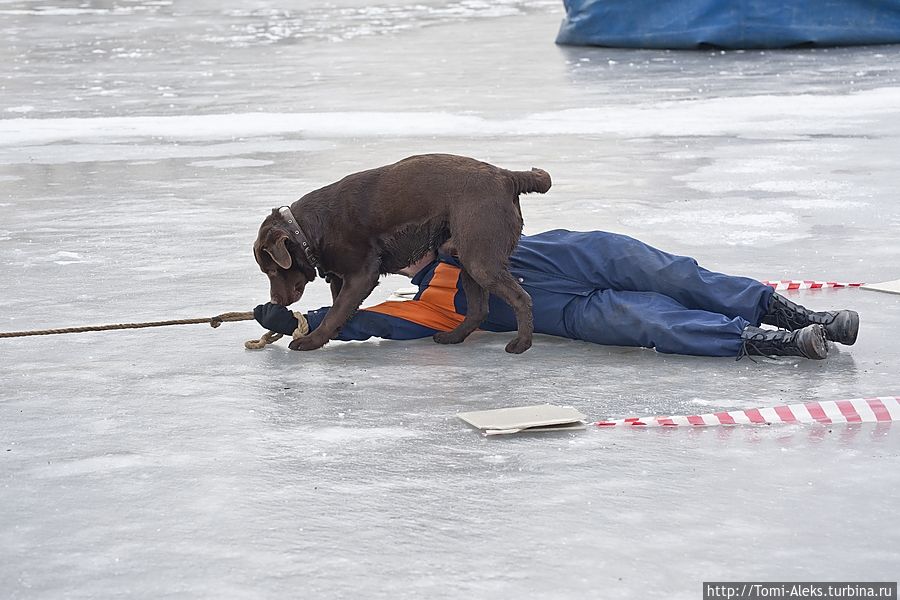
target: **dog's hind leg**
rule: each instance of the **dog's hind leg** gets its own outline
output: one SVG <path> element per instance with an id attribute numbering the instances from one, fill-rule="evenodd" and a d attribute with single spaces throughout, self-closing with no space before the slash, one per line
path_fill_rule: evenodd
<path id="1" fill-rule="evenodd" d="M 465 319 L 457 327 L 450 331 L 437 333 L 433 337 L 434 341 L 441 344 L 456 344 L 461 342 L 476 329 L 486 317 L 488 312 L 488 292 L 469 275 L 463 268 L 460 273 L 461 282 L 467 301 L 467 310 Z"/>
<path id="2" fill-rule="evenodd" d="M 453 242 L 458 251 L 458 256 L 463 268 L 473 280 L 487 292 L 496 296 L 508 304 L 516 315 L 518 335 L 505 347 L 507 352 L 518 354 L 524 352 L 532 345 L 533 327 L 532 299 L 510 273 L 508 268 L 509 258 L 517 245 L 523 225 L 517 197 L 509 194 L 509 190 L 488 187 L 479 193 L 461 200 L 458 204 L 460 209 L 451 217 L 450 226 Z"/>
<path id="3" fill-rule="evenodd" d="M 482 264 L 476 259 L 475 264 L 464 265 L 474 279 L 484 288 L 508 304 L 514 311 L 517 322 L 517 336 L 506 345 L 506 351 L 515 354 L 520 354 L 532 346 L 533 328 L 532 300 L 530 296 L 509 272 L 505 265 L 491 264 Z"/>

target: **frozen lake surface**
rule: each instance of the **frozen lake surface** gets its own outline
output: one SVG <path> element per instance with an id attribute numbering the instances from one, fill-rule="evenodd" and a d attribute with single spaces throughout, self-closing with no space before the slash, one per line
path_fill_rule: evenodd
<path id="1" fill-rule="evenodd" d="M 353 598 L 700 598 L 702 580 L 897 580 L 900 528 L 893 525 L 900 475 L 900 429 L 871 425 L 639 431 L 590 429 L 573 433 L 486 440 L 454 417 L 460 411 L 549 402 L 574 406 L 592 418 L 694 413 L 818 400 L 898 394 L 900 297 L 857 290 L 823 290 L 790 296 L 816 309 L 852 307 L 862 315 L 859 343 L 833 349 L 828 361 L 688 358 L 542 337 L 521 357 L 503 353 L 509 334 L 477 333 L 459 347 L 394 342 L 334 343 L 317 353 L 291 353 L 284 342 L 254 353 L 241 344 L 261 331 L 251 323 L 1 340 L 0 346 L 0 590 L 9 598 Z M 553 42 L 563 9 L 555 0 L 333 1 L 325 3 L 249 1 L 0 0 L 0 331 L 203 316 L 254 307 L 269 291 L 249 249 L 267 211 L 346 174 L 424 152 L 458 152 L 513 169 L 545 168 L 555 179 L 549 195 L 522 198 L 527 233 L 558 227 L 619 231 L 697 259 L 708 268 L 765 279 L 800 278 L 871 282 L 900 278 L 900 168 L 900 47 L 752 52 L 668 52 L 556 47 Z M 313 309 L 331 302 L 326 284 L 310 285 L 300 305 Z M 375 290 L 369 302 L 379 302 L 406 281 L 394 275 Z"/>

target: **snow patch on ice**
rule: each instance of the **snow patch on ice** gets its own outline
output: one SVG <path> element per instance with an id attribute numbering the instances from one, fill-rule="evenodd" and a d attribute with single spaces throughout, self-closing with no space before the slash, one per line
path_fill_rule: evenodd
<path id="1" fill-rule="evenodd" d="M 849 166 L 846 157 L 847 145 L 843 140 L 824 144 L 820 141 L 804 140 L 790 143 L 761 143 L 749 149 L 744 145 L 722 144 L 708 154 L 715 158 L 690 173 L 674 176 L 675 180 L 684 182 L 689 188 L 712 194 L 726 194 L 732 192 L 745 192 L 749 190 L 788 196 L 787 205 L 797 208 L 808 208 L 812 206 L 805 198 L 814 199 L 818 207 L 866 206 L 870 191 L 867 181 Z M 686 156 L 681 160 L 696 161 L 706 157 Z M 811 146 L 815 146 L 815 158 L 810 158 Z M 676 161 L 675 152 L 666 156 Z"/>
<path id="2" fill-rule="evenodd" d="M 0 175 L 0 182 L 8 182 L 21 180 L 24 179 L 20 176 L 8 175 Z"/>
<path id="3" fill-rule="evenodd" d="M 310 140 L 252 140 L 245 142 L 236 142 L 212 144 L 187 144 L 150 142 L 145 144 L 123 143 L 84 143 L 80 144 L 58 143 L 20 148 L 4 148 L 0 141 L 0 164 L 59 164 L 85 162 L 118 161 L 131 161 L 130 164 L 152 164 L 160 160 L 225 156 L 259 153 L 284 153 L 316 151 L 331 147 L 328 143 Z"/>
<path id="4" fill-rule="evenodd" d="M 670 136 L 736 136 L 750 138 L 763 138 L 773 135 L 831 133 L 842 130 L 854 131 L 863 123 L 894 114 L 900 101 L 900 88 L 882 88 L 853 94 L 762 96 L 659 102 L 636 106 L 609 106 L 538 113 L 512 119 L 489 119 L 478 116 L 436 112 L 243 113 L 238 114 L 41 119 L 18 118 L 0 121 L 0 146 L 30 146 L 66 141 L 91 142 L 149 138 L 168 141 L 205 141 L 292 134 L 315 138 L 402 137 L 479 137 L 553 135 L 614 135 L 630 137 Z"/>
<path id="5" fill-rule="evenodd" d="M 481 457 L 481 461 L 489 464 L 493 464 L 498 465 L 507 463 L 509 460 L 509 456 L 501 455 L 494 454 Z"/>
<path id="6" fill-rule="evenodd" d="M 130 15 L 138 13 L 156 13 L 161 7 L 172 5 L 168 0 L 159 0 L 154 2 L 146 2 L 138 4 L 115 6 L 111 8 L 92 8 L 82 7 L 74 8 L 51 6 L 38 6 L 30 8 L 0 9 L 0 16 L 45 16 L 49 17 L 64 16 L 107 15 Z"/>
<path id="7" fill-rule="evenodd" d="M 830 180 L 813 180 L 803 179 L 801 180 L 787 180 L 765 181 L 754 183 L 749 187 L 757 190 L 777 193 L 794 192 L 806 193 L 811 192 L 819 194 L 830 194 L 848 191 L 852 186 L 846 182 Z"/>
<path id="8" fill-rule="evenodd" d="M 85 258 L 81 255 L 75 252 L 65 251 L 59 251 L 49 256 L 33 258 L 33 262 L 52 262 L 58 265 L 64 265 L 88 263 L 95 262 Z"/>
<path id="9" fill-rule="evenodd" d="M 8 9 L 0 10 L 0 15 L 19 16 L 69 16 L 88 15 L 109 14 L 111 10 L 107 9 L 67 8 L 48 7 L 38 7 L 31 9 Z"/>
<path id="10" fill-rule="evenodd" d="M 198 161 L 189 163 L 189 166 L 198 167 L 212 167 L 222 169 L 238 168 L 267 166 L 273 164 L 274 161 L 250 159 L 224 159 L 220 160 Z"/>
<path id="11" fill-rule="evenodd" d="M 721 406 L 721 400 L 717 401 L 712 401 L 704 399 L 698 398 L 694 398 L 690 400 L 690 403 L 702 406 Z"/>
<path id="12" fill-rule="evenodd" d="M 755 213 L 744 210 L 718 210 L 710 208 L 689 209 L 679 205 L 678 208 L 657 212 L 644 213 L 623 219 L 622 223 L 637 230 L 645 229 L 649 226 L 660 226 L 664 229 L 678 231 L 679 240 L 684 243 L 701 246 L 708 245 L 709 239 L 718 239 L 729 245 L 754 245 L 765 240 L 795 239 L 809 236 L 799 225 L 797 217 L 790 212 L 776 211 Z"/>
<path id="13" fill-rule="evenodd" d="M 397 5 L 376 5 L 337 8 L 327 3 L 320 6 L 312 2 L 310 7 L 302 10 L 286 10 L 278 8 L 246 9 L 228 11 L 227 16 L 241 20 L 234 24 L 228 34 L 207 34 L 203 41 L 242 47 L 254 44 L 269 44 L 287 40 L 298 41 L 306 40 L 340 42 L 363 37 L 391 34 L 415 28 L 476 19 L 506 17 L 524 14 L 532 10 L 560 6 L 556 0 L 493 0 L 489 2 L 477 0 L 459 0 L 432 5 L 423 4 Z"/>
<path id="14" fill-rule="evenodd" d="M 800 210 L 842 209 L 859 208 L 863 208 L 870 205 L 866 202 L 849 200 L 837 198 L 835 199 L 815 198 L 811 199 L 793 198 L 780 201 L 785 205 L 793 209 Z"/>
<path id="15" fill-rule="evenodd" d="M 97 473 L 104 473 L 116 470 L 134 468 L 144 463 L 143 458 L 139 455 L 128 453 L 120 453 L 54 462 L 38 468 L 34 474 L 38 477 L 63 477 L 82 476 Z"/>
<path id="16" fill-rule="evenodd" d="M 21 114 L 32 112 L 36 107 L 29 105 L 20 105 L 22 106 L 7 107 L 4 112 L 13 113 L 23 113 Z"/>
<path id="17" fill-rule="evenodd" d="M 368 442 L 411 438 L 419 436 L 414 430 L 397 427 L 366 428 L 354 427 L 340 427 L 326 427 L 313 430 L 305 434 L 305 438 L 332 444 L 344 444 L 350 442 Z"/>

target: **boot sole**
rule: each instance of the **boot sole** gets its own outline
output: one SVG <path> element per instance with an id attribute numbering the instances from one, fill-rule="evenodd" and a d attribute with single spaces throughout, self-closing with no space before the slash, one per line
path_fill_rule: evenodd
<path id="1" fill-rule="evenodd" d="M 806 358 L 820 360 L 827 358 L 828 349 L 824 326 L 816 324 L 803 329 L 810 331 L 807 335 L 803 335 L 798 341 L 798 345 Z"/>

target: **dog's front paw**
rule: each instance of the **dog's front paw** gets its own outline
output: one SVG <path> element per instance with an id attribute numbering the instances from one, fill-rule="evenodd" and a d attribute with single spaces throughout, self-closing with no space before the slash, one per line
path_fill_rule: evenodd
<path id="1" fill-rule="evenodd" d="M 314 350 L 320 348 L 326 344 L 328 340 L 327 338 L 323 339 L 319 336 L 313 335 L 309 335 L 292 340 L 289 344 L 289 348 L 293 350 L 303 351 Z"/>
<path id="2" fill-rule="evenodd" d="M 462 342 L 466 336 L 454 331 L 440 332 L 433 335 L 433 340 L 439 344 L 457 344 Z"/>
<path id="3" fill-rule="evenodd" d="M 505 348 L 506 352 L 514 354 L 520 354 L 526 351 L 532 346 L 532 342 L 531 338 L 516 337 L 510 342 L 509 342 Z"/>

